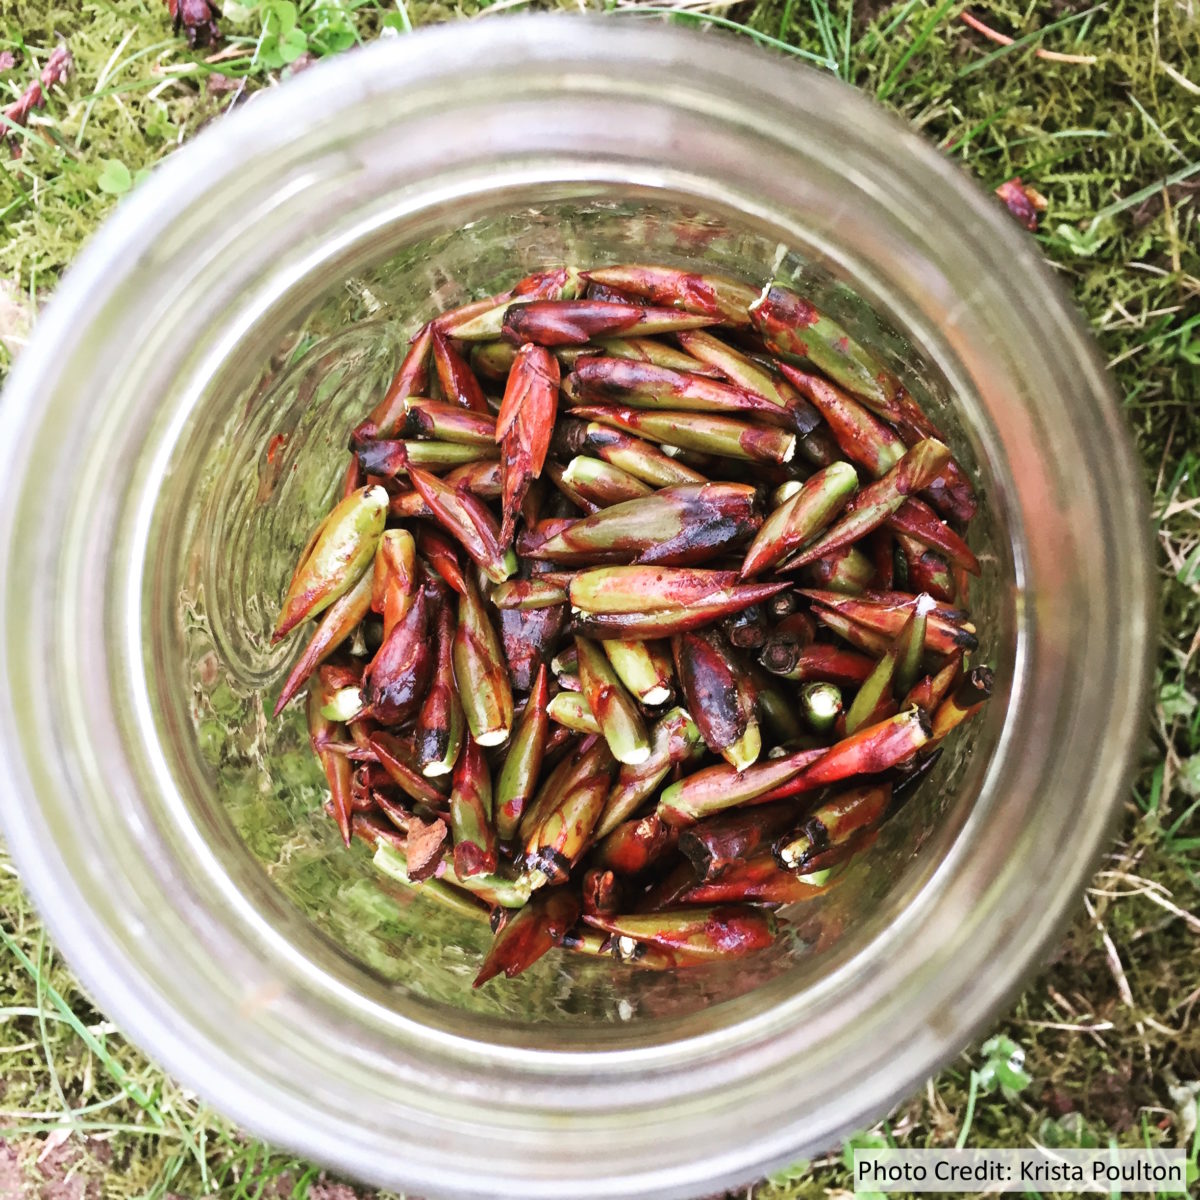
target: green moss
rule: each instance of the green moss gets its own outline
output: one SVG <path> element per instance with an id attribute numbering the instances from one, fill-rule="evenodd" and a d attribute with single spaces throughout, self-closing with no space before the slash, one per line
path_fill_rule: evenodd
<path id="1" fill-rule="evenodd" d="M 830 62 L 843 77 L 886 100 L 989 188 L 1017 174 L 1050 200 L 1038 239 L 1090 323 L 1116 378 L 1153 493 L 1163 595 L 1158 694 L 1144 760 L 1120 834 L 1079 915 L 1046 969 L 993 1031 L 1024 1051 L 1022 1071 L 998 1085 L 998 1047 L 971 1049 L 867 1136 L 915 1146 L 953 1144 L 969 1118 L 971 1144 L 1181 1144 L 1191 1081 L 1200 1080 L 1200 1034 L 1192 1012 L 1200 986 L 1196 928 L 1172 910 L 1196 911 L 1200 878 L 1200 644 L 1200 304 L 1200 133 L 1193 96 L 1176 76 L 1200 81 L 1200 27 L 1190 6 L 1124 0 L 1093 9 L 1083 0 L 1024 7 L 1004 0 L 971 11 L 1018 42 L 1006 51 L 960 23 L 961 6 L 910 0 L 886 8 L 873 0 L 767 0 L 720 9 L 722 19 Z M 295 34 L 284 31 L 278 3 L 226 3 L 225 30 L 236 55 L 214 63 L 173 37 L 160 0 L 100 0 L 77 4 L 10 0 L 0 18 L 0 49 L 13 48 L 19 62 L 0 76 L 5 101 L 18 94 L 63 34 L 78 66 L 21 139 L 22 157 L 0 159 L 0 367 L 32 312 L 100 221 L 155 164 L 229 102 L 217 72 L 248 92 L 279 80 L 284 56 L 302 48 L 318 54 L 406 26 L 400 6 L 361 0 L 296 4 Z M 317 1170 L 244 1138 L 171 1082 L 107 1026 L 48 947 L 10 867 L 0 859 L 0 925 L 35 966 L 29 973 L 8 948 L 0 947 L 0 1053 L 0 1126 L 32 1173 L 45 1128 L 66 1105 L 94 1129 L 73 1139 L 80 1174 L 98 1180 L 105 1196 L 307 1194 Z M 838 1153 L 779 1174 L 754 1189 L 755 1200 L 803 1200 L 848 1188 L 844 1158 Z M 277 763 L 278 785 L 302 829 L 319 800 L 301 744 L 295 763 Z M 363 921 L 386 927 L 397 919 L 351 881 L 345 891 Z M 412 24 L 451 19 L 482 7 L 408 3 Z M 264 856 L 304 853 L 304 848 L 247 820 Z M 51 986 L 96 1039 L 90 1049 L 49 998 Z M 1054 63 L 1034 57 L 1035 48 L 1096 56 L 1093 64 Z M 214 691 L 207 701 L 217 716 L 243 699 Z M 207 754 L 215 767 L 226 752 L 215 720 Z M 246 811 L 263 800 L 256 792 L 239 798 Z M 703 26 L 703 13 L 674 18 Z"/>

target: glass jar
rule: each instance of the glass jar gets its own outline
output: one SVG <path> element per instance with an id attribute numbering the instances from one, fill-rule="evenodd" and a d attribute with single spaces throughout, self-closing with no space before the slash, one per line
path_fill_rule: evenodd
<path id="1" fill-rule="evenodd" d="M 3 661 L 4 825 L 20 870 L 58 943 L 100 1004 L 165 1067 L 251 1130 L 366 1180 L 426 1195 L 490 1198 L 688 1196 L 745 1181 L 874 1119 L 983 1030 L 1043 955 L 1076 903 L 1125 793 L 1147 687 L 1151 577 L 1142 485 L 1101 363 L 1030 238 L 919 136 L 838 82 L 728 40 L 639 24 L 524 18 L 443 28 L 327 62 L 202 134 L 128 198 L 70 273 L 12 376 L 0 434 Z M 385 386 L 405 339 L 423 318 L 547 265 L 634 260 L 702 265 L 756 282 L 792 278 L 910 379 L 986 497 L 973 537 L 986 567 L 974 601 L 997 696 L 841 886 L 794 915 L 780 948 L 749 963 L 656 976 L 557 952 L 512 984 L 469 987 L 488 930 L 396 890 L 336 839 L 298 713 L 266 715 L 296 642 L 270 649 L 266 636 L 295 554 L 338 483 L 346 430 Z"/>

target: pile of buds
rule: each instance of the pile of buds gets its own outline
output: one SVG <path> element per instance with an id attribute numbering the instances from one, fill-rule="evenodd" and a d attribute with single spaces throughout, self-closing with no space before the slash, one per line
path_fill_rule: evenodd
<path id="1" fill-rule="evenodd" d="M 386 395 L 350 436 L 352 456 L 340 501 L 310 536 L 283 601 L 276 641 L 312 617 L 318 624 L 279 694 L 275 715 L 307 685 L 309 733 L 330 787 L 328 807 L 348 845 L 356 835 L 373 847 L 378 868 L 427 897 L 490 921 L 496 936 L 475 983 L 519 973 L 555 946 L 648 968 L 685 967 L 762 950 L 778 936 L 774 909 L 822 893 L 927 772 L 943 739 L 989 698 L 992 673 L 967 661 L 977 644 L 966 595 L 979 564 L 962 536 L 977 506 L 969 481 L 929 419 L 885 364 L 799 294 L 660 266 L 549 270 L 429 321 L 416 335 Z"/>

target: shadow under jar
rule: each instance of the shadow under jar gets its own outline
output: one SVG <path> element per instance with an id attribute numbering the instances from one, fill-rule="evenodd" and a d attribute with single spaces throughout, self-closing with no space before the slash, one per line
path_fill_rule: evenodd
<path id="1" fill-rule="evenodd" d="M 1150 577 L 1141 488 L 1114 401 L 1088 341 L 1025 235 L 923 140 L 835 81 L 724 40 L 650 26 L 537 18 L 455 27 L 345 56 L 256 101 L 176 155 L 130 198 L 72 271 L 10 383 L 1 436 L 4 697 L 5 826 L 18 863 L 55 936 L 101 1004 L 169 1069 L 249 1128 L 364 1179 L 431 1197 L 691 1196 L 747 1180 L 877 1117 L 978 1032 L 1035 964 L 1072 908 L 1124 792 L 1146 684 Z M 548 265 L 659 261 L 762 281 L 793 281 L 897 369 L 945 432 L 984 500 L 971 539 L 985 566 L 972 601 L 997 694 L 840 887 L 796 912 L 777 948 L 747 961 L 658 975 L 554 951 L 517 980 L 470 989 L 490 932 L 401 890 L 374 871 L 364 846 L 341 847 L 298 707 L 272 721 L 269 707 L 299 643 L 267 641 L 295 556 L 341 480 L 347 430 L 371 408 L 421 320 Z"/>

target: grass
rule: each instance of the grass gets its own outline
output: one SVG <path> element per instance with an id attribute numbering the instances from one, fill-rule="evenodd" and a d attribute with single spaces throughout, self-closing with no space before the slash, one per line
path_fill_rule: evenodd
<path id="1" fill-rule="evenodd" d="M 1196 1155 L 1200 1057 L 1200 919 L 1200 568 L 1200 128 L 1195 119 L 1200 68 L 1200 4 L 1195 0 L 1056 0 L 1033 6 L 999 0 L 969 11 L 1014 41 L 1001 46 L 962 24 L 960 3 L 791 0 L 672 6 L 606 3 L 617 18 L 738 28 L 768 48 L 815 62 L 888 103 L 989 188 L 1017 174 L 1050 199 L 1038 240 L 1090 322 L 1115 375 L 1152 492 L 1163 606 L 1156 692 L 1140 774 L 1127 802 L 1122 829 L 1067 935 L 1042 973 L 983 1044 L 973 1048 L 852 1145 L 1184 1145 Z M 420 1 L 226 2 L 222 52 L 191 52 L 171 31 L 160 0 L 9 1 L 0 20 L 0 43 L 17 61 L 0 74 L 4 105 L 22 89 L 64 34 L 78 66 L 26 129 L 11 131 L 22 156 L 0 155 L 0 365 L 18 351 L 42 301 L 87 235 L 141 176 L 237 96 L 277 84 L 301 55 L 333 53 L 427 23 L 529 7 L 506 0 L 458 7 Z M 9 863 L 0 861 L 0 1193 L 71 1187 L 112 1200 L 176 1195 L 351 1197 L 314 1168 L 246 1138 L 159 1072 L 94 1010 L 46 940 Z M 755 1200 L 793 1200 L 844 1193 L 850 1184 L 842 1153 L 790 1169 L 750 1190 Z M 1091 64 L 1047 61 L 1038 49 L 1095 57 Z"/>

